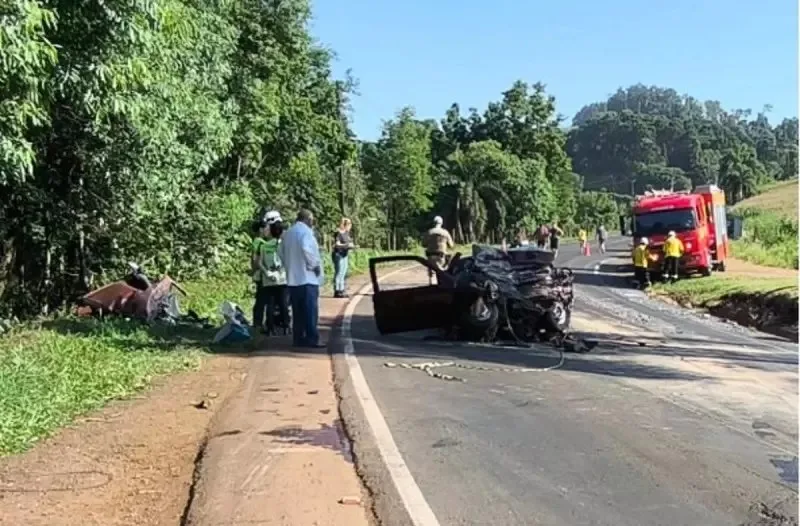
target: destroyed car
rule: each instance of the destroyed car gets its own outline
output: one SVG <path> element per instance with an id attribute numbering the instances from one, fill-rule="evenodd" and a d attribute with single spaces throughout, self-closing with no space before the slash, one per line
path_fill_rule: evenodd
<path id="1" fill-rule="evenodd" d="M 446 269 L 438 269 L 422 257 L 411 255 L 377 257 L 370 260 L 370 275 L 374 292 L 373 303 L 376 323 L 380 334 L 437 329 L 445 330 L 449 337 L 462 340 L 489 342 L 507 338 L 518 343 L 561 342 L 569 329 L 574 301 L 572 272 L 568 269 L 553 267 L 553 253 L 532 247 L 524 247 L 503 251 L 493 247 L 475 245 L 471 256 L 454 255 Z M 405 261 L 418 263 L 422 269 L 436 277 L 436 283 L 398 288 L 381 287 L 377 274 L 377 266 Z"/>
<path id="2" fill-rule="evenodd" d="M 82 316 L 114 314 L 146 321 L 163 320 L 174 322 L 180 317 L 177 297 L 173 291 L 174 288 L 186 296 L 186 291 L 168 276 L 164 276 L 158 282 L 153 283 L 137 263 L 128 263 L 129 272 L 123 279 L 104 286 L 83 296 L 79 299 L 76 314 Z"/>

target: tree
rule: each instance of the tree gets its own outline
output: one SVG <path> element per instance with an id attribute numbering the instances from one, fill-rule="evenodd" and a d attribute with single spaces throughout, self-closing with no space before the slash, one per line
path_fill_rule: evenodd
<path id="1" fill-rule="evenodd" d="M 376 158 L 372 165 L 371 180 L 371 187 L 380 198 L 387 211 L 387 221 L 391 234 L 391 247 L 397 247 L 400 233 L 416 237 L 408 228 L 409 221 L 417 215 L 428 211 L 432 204 L 431 196 L 434 191 L 430 158 L 431 153 L 430 129 L 415 119 L 414 109 L 407 107 L 398 112 L 395 119 L 385 123 L 376 150 Z"/>

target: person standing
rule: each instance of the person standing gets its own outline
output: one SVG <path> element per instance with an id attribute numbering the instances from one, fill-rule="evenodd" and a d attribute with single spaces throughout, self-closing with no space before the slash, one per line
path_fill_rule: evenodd
<path id="1" fill-rule="evenodd" d="M 264 319 L 267 300 L 267 292 L 262 285 L 263 274 L 261 262 L 264 246 L 269 235 L 268 226 L 265 220 L 263 219 L 255 223 L 255 235 L 251 247 L 250 255 L 251 261 L 251 274 L 255 287 L 255 299 L 253 307 L 252 327 L 256 328 L 263 329 L 264 325 Z"/>
<path id="2" fill-rule="evenodd" d="M 633 258 L 635 277 L 639 284 L 640 288 L 644 290 L 651 285 L 648 268 L 650 259 L 650 254 L 648 248 L 649 240 L 643 236 L 640 240 L 638 245 L 633 250 Z"/>
<path id="3" fill-rule="evenodd" d="M 599 247 L 602 254 L 606 254 L 606 243 L 608 235 L 607 231 L 604 225 L 599 225 L 596 230 L 596 235 L 599 243 Z"/>
<path id="4" fill-rule="evenodd" d="M 550 248 L 553 253 L 554 260 L 558 254 L 560 238 L 563 234 L 562 230 L 554 220 L 550 229 Z"/>
<path id="5" fill-rule="evenodd" d="M 580 245 L 580 250 L 582 255 L 586 255 L 587 231 L 582 226 L 578 232 L 578 237 Z"/>
<path id="6" fill-rule="evenodd" d="M 441 216 L 436 216 L 433 221 L 434 225 L 426 234 L 424 242 L 426 257 L 433 265 L 439 268 L 444 269 L 446 262 L 447 251 L 454 247 L 454 242 L 449 232 L 443 228 L 443 220 Z"/>
<path id="7" fill-rule="evenodd" d="M 334 239 L 334 244 L 332 256 L 332 260 L 334 268 L 334 298 L 347 298 L 346 289 L 346 277 L 348 270 L 348 259 L 349 251 L 355 248 L 350 235 L 352 224 L 350 218 L 342 218 L 339 228 L 335 234 Z"/>
<path id="8" fill-rule="evenodd" d="M 536 237 L 536 244 L 539 249 L 543 249 L 547 246 L 547 242 L 550 235 L 550 231 L 546 225 L 542 224 L 537 230 L 535 237 Z"/>
<path id="9" fill-rule="evenodd" d="M 678 280 L 679 268 L 679 261 L 684 252 L 684 247 L 682 242 L 676 235 L 675 231 L 670 231 L 664 243 L 663 248 L 665 257 L 664 262 L 664 267 L 665 280 L 674 282 Z"/>
<path id="10" fill-rule="evenodd" d="M 313 214 L 308 210 L 303 209 L 298 212 L 296 223 L 284 233 L 279 253 L 286 269 L 287 283 L 292 305 L 293 343 L 294 347 L 317 348 L 325 347 L 319 344 L 318 317 L 319 287 L 323 278 L 319 246 L 312 229 L 314 221 Z"/>
<path id="11" fill-rule="evenodd" d="M 269 223 L 269 237 L 263 245 L 261 258 L 262 280 L 262 285 L 266 308 L 266 326 L 264 332 L 269 335 L 275 334 L 278 325 L 283 329 L 284 334 L 288 334 L 288 306 L 286 300 L 286 276 L 285 269 L 279 255 L 283 226 L 279 219 Z M 276 324 L 276 313 L 278 318 Z"/>

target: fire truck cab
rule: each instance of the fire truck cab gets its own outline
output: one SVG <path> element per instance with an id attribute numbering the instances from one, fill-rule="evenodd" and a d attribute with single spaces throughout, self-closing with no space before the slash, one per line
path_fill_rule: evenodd
<path id="1" fill-rule="evenodd" d="M 634 244 L 642 237 L 648 238 L 650 251 L 653 257 L 650 262 L 649 269 L 653 274 L 661 274 L 663 265 L 663 245 L 669 231 L 674 231 L 683 244 L 685 251 L 681 261 L 681 271 L 686 274 L 699 273 L 707 277 L 713 270 L 725 271 L 726 260 L 729 256 L 729 243 L 727 235 L 727 222 L 724 192 L 715 185 L 698 186 L 693 192 L 650 191 L 636 198 L 633 207 L 633 230 Z"/>

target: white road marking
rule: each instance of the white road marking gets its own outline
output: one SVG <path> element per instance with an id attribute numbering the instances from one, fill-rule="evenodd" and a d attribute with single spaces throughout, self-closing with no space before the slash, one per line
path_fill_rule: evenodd
<path id="1" fill-rule="evenodd" d="M 438 521 L 401 455 L 388 426 L 372 394 L 356 356 L 351 333 L 352 317 L 358 304 L 371 288 L 369 283 L 360 289 L 354 298 L 348 304 L 343 315 L 342 330 L 345 357 L 354 389 L 383 460 L 414 526 L 441 526 Z M 407 267 L 386 274 L 383 279 L 407 270 Z"/>

